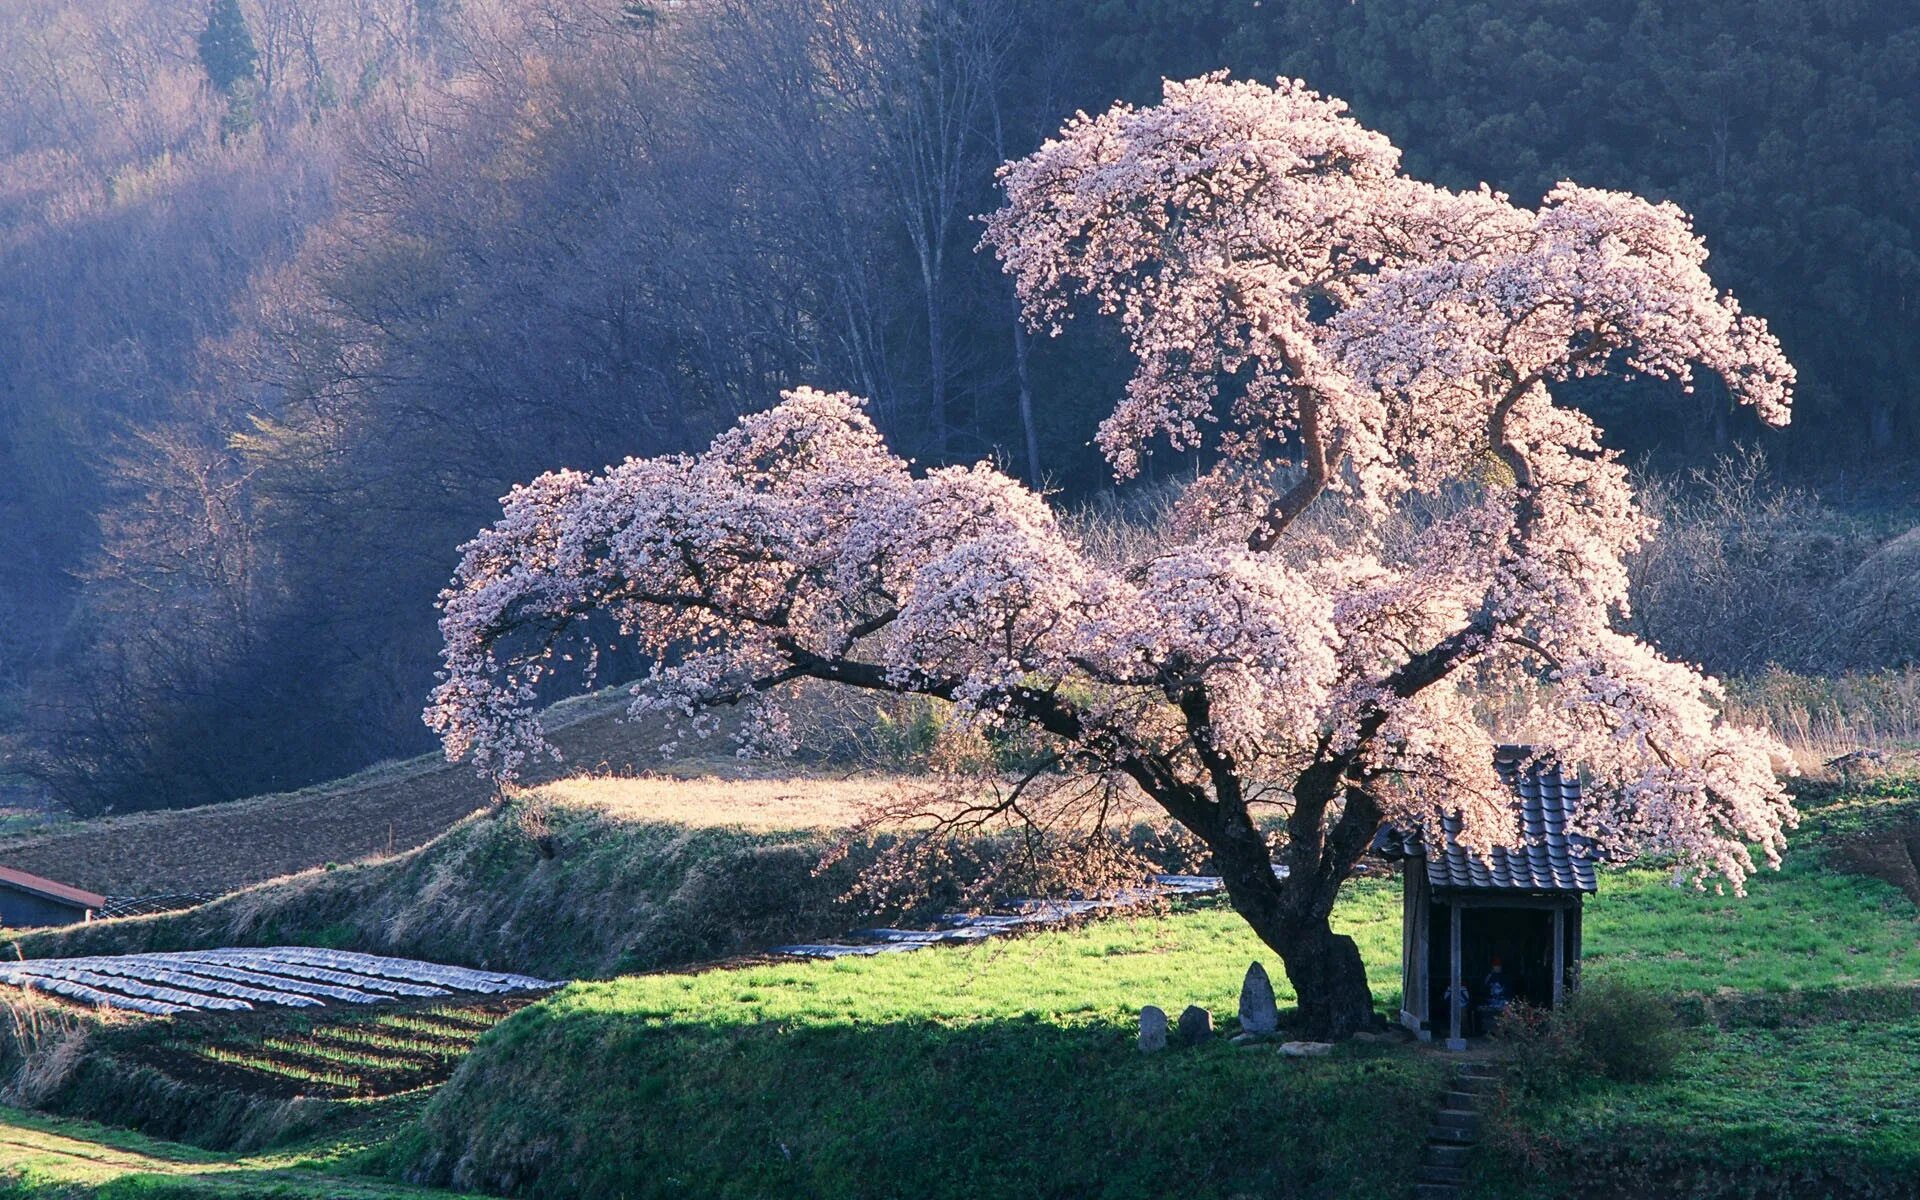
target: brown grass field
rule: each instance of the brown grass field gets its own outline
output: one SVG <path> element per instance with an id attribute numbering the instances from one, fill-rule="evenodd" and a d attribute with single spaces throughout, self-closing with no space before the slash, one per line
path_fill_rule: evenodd
<path id="1" fill-rule="evenodd" d="M 495 798 L 492 787 L 468 768 L 431 755 L 377 766 L 337 782 L 225 804 L 72 822 L 0 839 L 0 864 L 114 896 L 232 890 L 330 863 L 340 864 L 407 851 L 426 843 Z M 883 780 L 797 772 L 793 765 L 680 753 L 668 761 L 657 752 L 664 733 L 657 725 L 621 721 L 619 697 L 601 695 L 559 706 L 549 714 L 550 731 L 564 758 L 529 772 L 528 784 L 558 803 L 588 804 L 636 819 L 647 817 L 758 829 L 814 829 L 851 824 L 861 806 L 897 785 Z"/>

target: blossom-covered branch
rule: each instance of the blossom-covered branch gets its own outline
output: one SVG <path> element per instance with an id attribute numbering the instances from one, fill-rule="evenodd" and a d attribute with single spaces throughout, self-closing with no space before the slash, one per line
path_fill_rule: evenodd
<path id="1" fill-rule="evenodd" d="M 1609 851 L 1655 849 L 1738 888 L 1760 860 L 1777 863 L 1793 810 L 1774 773 L 1782 748 L 1719 717 L 1717 684 L 1628 636 L 1626 558 L 1648 533 L 1623 468 L 1588 417 L 1554 403 L 1556 384 L 1611 371 L 1687 384 L 1705 366 L 1768 422 L 1786 421 L 1794 372 L 1769 332 L 1708 280 L 1704 246 L 1675 206 L 1563 184 L 1531 210 L 1489 190 L 1454 192 L 1405 177 L 1392 144 L 1297 82 L 1262 85 L 1211 77 L 1168 85 L 1162 105 L 1076 118 L 1033 155 L 1002 170 L 1008 202 L 986 225 L 1035 325 L 1057 330 L 1083 299 L 1121 322 L 1138 366 L 1098 441 L 1122 477 L 1158 442 L 1204 449 L 1214 467 L 1183 492 L 1175 533 L 1132 559 L 1098 555 L 1077 543 L 1041 496 L 987 465 L 916 472 L 887 449 L 856 398 L 799 388 L 695 455 L 629 461 L 596 476 L 561 471 L 514 491 L 498 524 L 471 543 L 443 600 L 446 671 L 427 715 L 449 750 L 505 780 L 544 747 L 536 709 L 542 679 L 593 620 L 657 664 L 634 690 L 635 711 L 668 710 L 697 721 L 714 704 L 750 705 L 749 737 L 777 749 L 787 736 L 781 700 L 802 678 L 939 697 L 970 723 L 1028 727 L 1072 770 L 1129 781 L 1208 845 L 1238 909 L 1283 957 L 1313 1027 L 1348 1033 L 1371 1011 L 1357 952 L 1325 923 L 1335 894 L 1383 820 L 1437 833 L 1443 814 L 1460 816 L 1463 842 L 1483 848 L 1514 831 L 1492 766 L 1494 733 L 1473 718 L 1474 690 L 1516 690 L 1537 698 L 1525 724 L 1538 753 L 1588 774 L 1593 800 L 1578 819 Z M 1290 797 L 1280 861 L 1254 814 L 1254 792 L 1278 781 Z M 1391 542 L 1376 535 L 1381 517 L 1418 497 L 1440 512 Z"/>

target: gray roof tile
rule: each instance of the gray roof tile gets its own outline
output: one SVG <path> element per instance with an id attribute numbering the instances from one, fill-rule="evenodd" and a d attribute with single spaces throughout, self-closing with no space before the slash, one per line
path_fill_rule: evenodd
<path id="1" fill-rule="evenodd" d="M 1419 832 L 1387 828 L 1375 839 L 1375 849 L 1389 857 L 1425 858 L 1429 882 L 1435 889 L 1589 893 L 1597 891 L 1594 847 L 1590 840 L 1572 831 L 1572 819 L 1581 797 L 1579 779 L 1563 773 L 1557 765 L 1536 764 L 1521 770 L 1528 747 L 1502 746 L 1495 754 L 1495 769 L 1513 790 L 1521 836 L 1520 845 L 1494 847 L 1487 862 L 1454 843 L 1461 824 L 1456 814 L 1442 818 L 1447 842 L 1441 853 L 1426 857 Z"/>

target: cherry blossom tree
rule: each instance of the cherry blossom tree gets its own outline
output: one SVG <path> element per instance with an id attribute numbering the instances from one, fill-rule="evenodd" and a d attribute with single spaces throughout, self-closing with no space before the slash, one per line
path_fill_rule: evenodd
<path id="1" fill-rule="evenodd" d="M 556 471 L 508 495 L 502 520 L 471 542 L 444 600 L 445 673 L 426 716 L 448 751 L 505 781 L 545 747 L 535 704 L 559 654 L 618 638 L 659 663 L 635 689 L 633 708 L 710 721 L 714 705 L 745 705 L 747 737 L 769 747 L 790 739 L 781 701 L 803 679 L 940 698 L 978 726 L 1033 730 L 1079 775 L 1126 781 L 1207 846 L 1236 909 L 1283 961 L 1311 1035 L 1339 1038 L 1377 1020 L 1356 946 L 1328 925 L 1338 891 L 1384 822 L 1436 833 L 1443 813 L 1460 815 L 1465 843 L 1482 849 L 1517 835 L 1492 762 L 1495 731 L 1476 715 L 1475 697 L 1512 696 L 1536 754 L 1582 772 L 1590 784 L 1579 823 L 1608 854 L 1653 851 L 1738 889 L 1760 861 L 1776 866 L 1794 813 L 1776 777 L 1786 752 L 1766 735 L 1722 720 L 1718 684 L 1625 633 L 1626 559 L 1648 534 L 1624 469 L 1587 416 L 1554 402 L 1554 385 L 1606 372 L 1682 385 L 1703 366 L 1770 424 L 1787 421 L 1793 370 L 1767 329 L 1709 281 L 1705 247 L 1676 206 L 1562 183 L 1532 210 L 1490 190 L 1451 191 L 1406 177 L 1390 141 L 1294 80 L 1267 86 L 1214 76 L 1167 85 L 1162 104 L 1077 116 L 1032 155 L 1001 169 L 1007 202 L 985 225 L 1035 327 L 1055 332 L 1076 312 L 1118 319 L 1137 359 L 1130 385 L 1100 429 L 1098 442 L 1123 478 L 1156 443 L 1197 450 L 1212 467 L 1182 491 L 1171 532 L 1132 556 L 1093 553 L 1040 495 L 987 465 L 917 471 L 888 450 L 855 397 L 797 388 L 694 455 L 631 460 L 597 475 Z M 1431 512 L 1382 537 L 1388 515 Z"/>

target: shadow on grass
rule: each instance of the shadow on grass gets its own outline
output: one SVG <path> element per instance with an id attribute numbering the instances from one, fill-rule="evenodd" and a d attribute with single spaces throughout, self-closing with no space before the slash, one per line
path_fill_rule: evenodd
<path id="1" fill-rule="evenodd" d="M 1220 1037 L 1202 1046 L 1142 1055 L 1130 1031 L 1106 1022 L 1025 1017 L 967 1022 L 668 1023 L 625 1012 L 533 1010 L 500 1027 L 433 1102 L 414 1141 L 401 1154 L 414 1179 L 540 1197 L 736 1197 L 1107 1198 L 1370 1197 L 1402 1194 L 1446 1065 L 1398 1046 L 1346 1046 L 1323 1060 L 1288 1060 L 1272 1047 L 1240 1050 Z"/>

